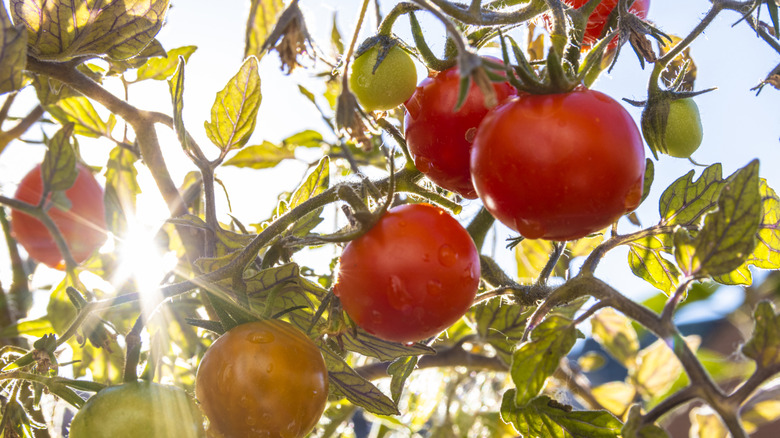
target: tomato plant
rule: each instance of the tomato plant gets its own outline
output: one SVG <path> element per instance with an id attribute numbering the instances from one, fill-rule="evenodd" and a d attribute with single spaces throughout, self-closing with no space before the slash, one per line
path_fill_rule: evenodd
<path id="1" fill-rule="evenodd" d="M 416 167 L 431 180 L 440 186 L 470 199 L 477 198 L 469 173 L 469 155 L 477 127 L 489 109 L 485 106 L 483 94 L 476 83 L 472 82 L 465 101 L 458 111 L 454 111 L 458 98 L 460 83 L 458 68 L 454 67 L 442 72 L 434 73 L 419 84 L 413 94 L 405 104 L 407 112 L 404 119 L 406 141 Z M 515 94 L 516 90 L 507 82 L 493 83 L 497 99 L 500 102 Z"/>
<path id="2" fill-rule="evenodd" d="M 134 438 L 138 437 L 161 438 L 177 437 L 188 438 L 205 437 L 203 429 L 203 417 L 193 400 L 180 388 L 156 383 L 138 382 L 109 387 L 100 391 L 89 399 L 73 418 L 69 438 Z"/>
<path id="3" fill-rule="evenodd" d="M 529 239 L 573 240 L 607 227 L 621 216 L 637 207 L 642 196 L 645 161 L 642 139 L 632 118 L 618 102 L 600 92 L 586 89 L 578 89 L 569 93 L 521 96 L 493 109 L 480 126 L 471 155 L 471 170 L 475 187 L 486 208 L 500 221 Z"/>
<path id="4" fill-rule="evenodd" d="M 240 325 L 230 330 L 215 341 L 209 348 L 201 360 L 196 375 L 196 396 L 210 422 L 209 431 L 230 438 L 272 436 L 298 438 L 305 436 L 315 425 L 324 411 L 328 394 L 328 375 L 322 355 L 316 345 L 298 329 L 286 322 L 278 320 L 264 320 Z"/>
<path id="5" fill-rule="evenodd" d="M 77 168 L 78 174 L 73 185 L 64 192 L 70 203 L 70 207 L 66 208 L 55 204 L 48 212 L 64 238 L 76 262 L 82 262 L 104 243 L 106 239 L 105 211 L 103 197 L 103 189 L 87 168 L 78 163 Z M 48 230 L 40 221 L 18 210 L 13 210 L 11 215 L 13 235 L 31 257 L 49 266 L 63 268 L 63 258 Z M 34 168 L 21 180 L 15 195 L 16 199 L 35 205 L 40 202 L 43 189 L 43 183 L 40 164 Z"/>
<path id="6" fill-rule="evenodd" d="M 349 87 L 359 102 L 367 111 L 388 110 L 393 109 L 408 99 L 414 91 L 417 83 L 417 74 L 415 65 L 410 55 L 400 47 L 396 45 L 392 46 L 380 64 L 376 66 L 377 58 L 380 52 L 380 45 L 376 45 L 359 55 L 351 65 L 349 80 Z"/>
<path id="7" fill-rule="evenodd" d="M 401 342 L 419 341 L 437 334 L 458 320 L 473 303 L 479 281 L 480 265 L 478 252 L 469 234 L 456 220 L 441 208 L 428 204 L 408 204 L 391 209 L 366 233 L 346 246 L 340 258 L 334 292 L 340 299 L 345 311 L 356 324 L 372 334 L 386 340 Z"/>
<path id="8" fill-rule="evenodd" d="M 684 98 L 646 106 L 642 114 L 641 124 L 643 136 L 651 149 L 677 158 L 688 158 L 702 145 L 703 133 L 698 106 L 692 98 Z"/>
<path id="9" fill-rule="evenodd" d="M 610 20 L 610 16 L 618 5 L 619 0 L 603 0 L 596 8 L 589 18 L 586 27 L 582 43 L 582 48 L 589 48 L 605 35 L 608 30 L 604 29 Z M 650 0 L 635 0 L 629 8 L 630 12 L 643 19 L 646 18 L 650 3 Z M 574 8 L 579 8 L 585 4 L 589 0 L 564 0 L 564 3 Z M 549 32 L 551 25 L 549 16 L 545 16 L 545 22 Z M 614 48 L 617 44 L 616 39 L 608 44 L 608 49 Z"/>

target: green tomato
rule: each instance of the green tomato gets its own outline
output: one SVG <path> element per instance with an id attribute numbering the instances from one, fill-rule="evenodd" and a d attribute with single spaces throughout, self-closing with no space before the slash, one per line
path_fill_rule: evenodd
<path id="1" fill-rule="evenodd" d="M 145 382 L 123 384 L 103 389 L 90 398 L 72 419 L 69 438 L 162 438 L 175 437 L 186 438 L 205 437 L 202 414 L 186 392 L 177 387 Z"/>
<path id="2" fill-rule="evenodd" d="M 646 107 L 642 115 L 642 131 L 645 139 L 651 149 L 678 158 L 688 158 L 698 149 L 702 142 L 703 132 L 698 107 L 692 98 L 685 98 L 671 101 L 667 104 L 659 104 Z"/>
<path id="3" fill-rule="evenodd" d="M 415 90 L 417 82 L 417 74 L 415 65 L 410 55 L 398 46 L 393 46 L 378 67 L 374 70 L 380 46 L 375 45 L 359 56 L 352 63 L 349 80 L 349 86 L 360 104 L 368 111 L 387 110 L 393 109 L 407 100 Z"/>

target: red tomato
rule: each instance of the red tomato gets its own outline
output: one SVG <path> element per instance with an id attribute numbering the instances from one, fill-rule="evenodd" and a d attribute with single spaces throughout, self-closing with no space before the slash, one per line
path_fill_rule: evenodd
<path id="1" fill-rule="evenodd" d="M 604 29 L 609 19 L 610 15 L 617 5 L 619 0 L 603 0 L 596 8 L 589 18 L 582 44 L 582 48 L 588 48 L 595 44 L 604 34 Z M 650 3 L 650 0 L 635 0 L 631 7 L 629 7 L 629 11 L 642 19 L 646 18 Z M 564 3 L 574 8 L 578 8 L 584 5 L 589 0 L 564 0 Z M 546 14 L 544 17 L 548 31 L 552 29 L 550 16 Z M 608 50 L 614 48 L 617 44 L 617 40 L 613 40 L 608 46 Z"/>
<path id="2" fill-rule="evenodd" d="M 458 193 L 465 198 L 474 199 L 476 195 L 469 173 L 469 156 L 476 129 L 488 110 L 484 105 L 484 97 L 478 86 L 473 82 L 464 103 L 457 113 L 453 111 L 458 100 L 460 77 L 457 66 L 422 80 L 406 104 L 405 134 L 408 147 L 417 168 L 430 179 L 443 188 Z M 516 90 L 507 82 L 493 84 L 499 103 L 516 94 Z"/>
<path id="3" fill-rule="evenodd" d="M 216 340 L 209 348 L 200 362 L 196 376 L 196 397 L 200 401 L 202 410 L 210 420 L 209 435 L 230 438 L 280 437 L 299 438 L 306 436 L 317 423 L 325 409 L 328 393 L 328 373 L 322 356 L 316 345 L 302 332 L 287 322 L 276 320 L 265 320 L 238 325 Z"/>
<path id="4" fill-rule="evenodd" d="M 528 95 L 513 99 L 493 109 L 480 125 L 471 154 L 471 172 L 476 189 L 486 208 L 500 221 L 529 239 L 573 240 L 603 229 L 616 221 L 622 215 L 636 208 L 642 197 L 645 160 L 642 138 L 633 119 L 618 102 L 598 91 L 581 88 L 568 93 L 545 95 Z"/>
<path id="5" fill-rule="evenodd" d="M 71 204 L 70 210 L 65 211 L 56 206 L 49 209 L 49 215 L 59 229 L 67 244 L 74 259 L 80 263 L 86 259 L 106 241 L 105 209 L 102 188 L 87 168 L 78 163 L 77 167 L 78 175 L 74 183 L 65 193 Z M 64 268 L 63 258 L 48 230 L 40 221 L 20 211 L 11 210 L 12 234 L 32 258 L 45 264 L 50 267 L 60 269 Z M 35 205 L 40 202 L 43 186 L 40 164 L 22 178 L 14 198 Z"/>
<path id="6" fill-rule="evenodd" d="M 408 204 L 391 209 L 366 233 L 348 244 L 341 255 L 334 292 L 340 299 L 344 309 L 356 324 L 379 338 L 397 342 L 414 342 L 436 335 L 457 321 L 471 307 L 477 291 L 480 274 L 479 254 L 470 236 L 460 223 L 442 209 L 429 204 Z"/>

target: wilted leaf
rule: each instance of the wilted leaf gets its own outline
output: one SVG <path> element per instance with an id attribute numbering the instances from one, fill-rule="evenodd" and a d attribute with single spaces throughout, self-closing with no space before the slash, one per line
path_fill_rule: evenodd
<path id="1" fill-rule="evenodd" d="M 501 415 L 504 420 L 513 424 L 522 437 L 527 438 L 543 437 L 548 438 L 616 438 L 620 436 L 621 422 L 607 411 L 575 411 L 569 406 L 565 406 L 546 396 L 540 396 L 533 399 L 526 406 L 518 406 L 514 404 L 515 397 L 514 390 L 510 389 L 504 395 L 501 410 Z"/>
<path id="2" fill-rule="evenodd" d="M 295 159 L 294 151 L 285 147 L 280 147 L 265 140 L 263 144 L 245 147 L 224 163 L 225 166 L 232 166 L 244 168 L 261 169 L 274 167 L 285 159 Z"/>
<path id="3" fill-rule="evenodd" d="M 515 403 L 519 406 L 524 405 L 541 392 L 548 377 L 558 368 L 560 360 L 571 350 L 577 338 L 577 333 L 576 329 L 570 320 L 552 314 L 531 333 L 531 339 L 519 346 L 512 356 L 511 373 L 512 379 L 517 388 Z"/>
<path id="4" fill-rule="evenodd" d="M 337 354 L 326 347 L 320 346 L 328 370 L 331 392 L 344 397 L 357 406 L 363 407 L 367 411 L 379 415 L 398 415 L 399 411 L 395 403 L 370 382 L 358 374 Z"/>
<path id="5" fill-rule="evenodd" d="M 251 0 L 246 31 L 244 57 L 255 56 L 259 59 L 264 55 L 260 50 L 276 24 L 278 16 L 284 8 L 284 0 Z"/>
<path id="6" fill-rule="evenodd" d="M 73 123 L 75 128 L 74 134 L 97 138 L 110 134 L 110 130 L 108 125 L 101 118 L 90 101 L 86 97 L 80 96 L 73 96 L 57 100 L 54 104 L 47 107 L 47 110 L 60 124 Z"/>
<path id="7" fill-rule="evenodd" d="M 668 85 L 673 84 L 687 62 L 687 69 L 684 75 L 681 89 L 691 91 L 694 89 L 694 84 L 697 74 L 697 67 L 690 55 L 690 47 L 686 47 L 682 52 L 669 63 L 661 75 L 662 80 Z M 659 56 L 663 56 L 683 39 L 674 35 L 669 35 L 672 41 L 664 41 L 667 45 L 662 45 L 659 40 L 658 46 Z"/>
<path id="8" fill-rule="evenodd" d="M 510 363 L 514 347 L 521 341 L 526 325 L 526 320 L 534 310 L 515 304 L 511 304 L 499 298 L 493 298 L 473 307 L 473 317 L 476 323 L 476 331 L 480 338 L 494 347 L 498 355 L 506 364 Z"/>
<path id="9" fill-rule="evenodd" d="M 173 49 L 168 52 L 166 57 L 156 57 L 148 59 L 137 71 L 136 82 L 148 79 L 157 80 L 167 80 L 173 75 L 177 68 L 179 61 L 179 56 L 183 57 L 184 61 L 187 61 L 197 48 L 196 46 L 185 46 Z"/>
<path id="10" fill-rule="evenodd" d="M 70 138 L 73 132 L 73 124 L 65 124 L 47 143 L 48 148 L 41 167 L 41 171 L 44 185 L 52 191 L 64 191 L 71 187 L 75 181 L 77 176 L 75 152 L 70 142 Z"/>
<path id="11" fill-rule="evenodd" d="M 716 207 L 720 192 L 725 183 L 722 177 L 722 167 L 720 162 L 706 168 L 694 183 L 693 179 L 694 171 L 692 170 L 682 177 L 678 179 L 665 190 L 660 199 L 660 214 L 664 223 L 670 224 L 691 225 L 697 224 L 703 215 Z"/>
<path id="12" fill-rule="evenodd" d="M 244 62 L 238 72 L 217 95 L 211 110 L 211 121 L 205 123 L 207 134 L 213 143 L 223 150 L 239 148 L 245 145 L 254 130 L 258 111 L 261 102 L 260 79 L 258 71 L 258 61 L 256 57 L 249 57 Z"/>
<path id="13" fill-rule="evenodd" d="M 639 350 L 639 342 L 637 334 L 629 319 L 609 307 L 597 313 L 591 320 L 593 337 L 607 350 L 607 352 L 620 362 L 627 368 L 632 368 L 635 364 L 636 355 Z"/>
<path id="14" fill-rule="evenodd" d="M 65 61 L 84 55 L 107 56 L 114 60 L 125 60 L 138 54 L 152 41 L 162 25 L 168 8 L 169 0 L 131 0 L 117 1 L 95 0 L 77 0 L 68 2 L 40 0 L 11 0 L 12 15 L 16 23 L 24 23 L 28 31 L 30 55 L 42 60 Z"/>
<path id="15" fill-rule="evenodd" d="M 5 4 L 0 5 L 0 94 L 20 89 L 23 84 L 23 71 L 26 65 L 27 45 L 27 40 L 28 36 L 23 26 L 14 26 L 9 17 Z"/>
<path id="16" fill-rule="evenodd" d="M 776 314 L 774 306 L 769 302 L 762 302 L 757 305 L 754 315 L 755 325 L 753 334 L 751 338 L 742 348 L 742 353 L 749 358 L 754 360 L 760 369 L 770 369 L 774 366 L 780 363 L 780 315 Z"/>
<path id="17" fill-rule="evenodd" d="M 628 261 L 632 271 L 635 275 L 645 280 L 655 287 L 667 294 L 675 290 L 681 273 L 674 264 L 662 255 L 673 251 L 672 239 L 670 234 L 657 234 L 635 240 L 629 243 L 629 254 Z"/>

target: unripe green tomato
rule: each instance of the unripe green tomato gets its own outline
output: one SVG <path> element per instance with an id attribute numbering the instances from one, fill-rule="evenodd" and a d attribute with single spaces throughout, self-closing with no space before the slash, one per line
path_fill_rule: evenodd
<path id="1" fill-rule="evenodd" d="M 702 142 L 703 132 L 698 107 L 692 98 L 672 100 L 668 105 L 668 112 L 666 116 L 656 113 L 664 110 L 660 108 L 656 109 L 648 106 L 642 114 L 642 131 L 645 139 L 651 149 L 678 158 L 688 158 L 698 149 Z M 658 130 L 657 135 L 653 135 L 653 130 Z"/>
<path id="2" fill-rule="evenodd" d="M 202 414 L 189 396 L 180 388 L 156 383 L 138 382 L 105 388 L 91 397 L 77 413 L 72 420 L 69 438 L 168 438 L 173 437 L 188 438 L 205 437 Z"/>
<path id="3" fill-rule="evenodd" d="M 379 46 L 374 46 L 356 58 L 351 65 L 349 81 L 349 86 L 360 104 L 368 111 L 387 110 L 393 109 L 407 100 L 414 93 L 417 83 L 417 74 L 415 65 L 410 55 L 398 46 L 393 46 L 379 66 L 374 70 L 379 50 Z"/>

